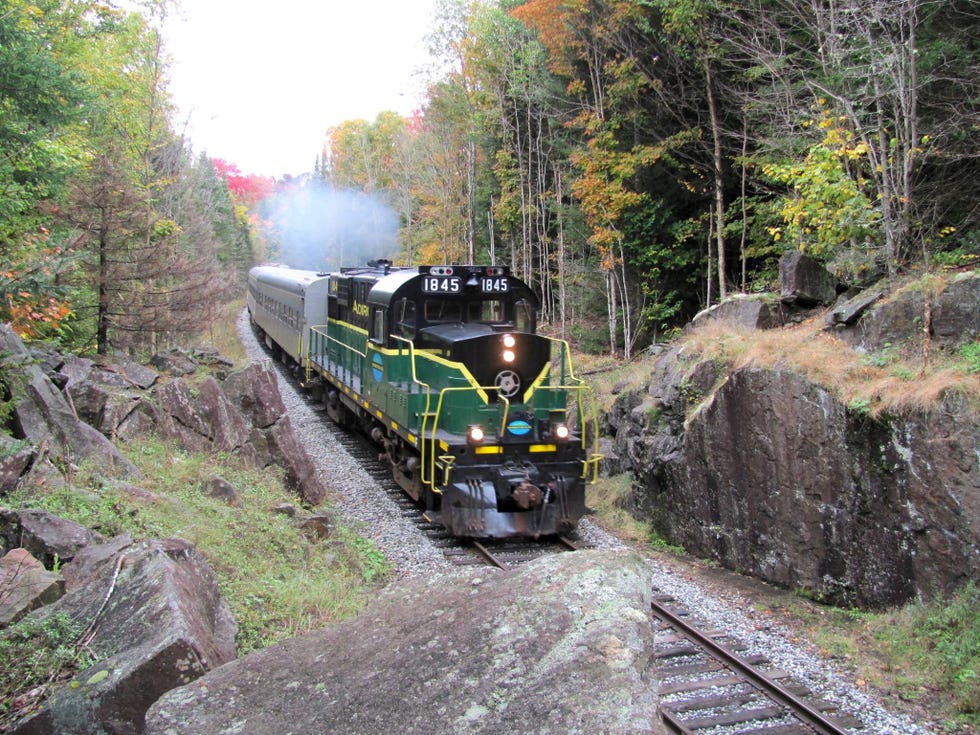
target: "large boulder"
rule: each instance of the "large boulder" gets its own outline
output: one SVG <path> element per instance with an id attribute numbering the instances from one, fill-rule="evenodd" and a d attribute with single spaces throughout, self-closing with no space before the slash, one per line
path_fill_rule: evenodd
<path id="1" fill-rule="evenodd" d="M 780 298 L 784 303 L 793 304 L 801 307 L 828 306 L 835 302 L 839 282 L 838 278 L 832 274 L 817 260 L 797 250 L 785 252 L 779 262 L 780 286 Z"/>
<path id="2" fill-rule="evenodd" d="M 125 459 L 108 439 L 77 416 L 65 396 L 32 357 L 21 340 L 8 325 L 0 324 L 0 374 L 11 396 L 12 412 L 11 422 L 14 436 L 36 446 L 42 445 L 62 459 L 65 464 L 79 464 L 87 462 L 108 474 L 134 478 L 140 473 L 129 461 Z"/>
<path id="3" fill-rule="evenodd" d="M 232 373 L 222 383 L 226 395 L 235 404 L 257 429 L 266 429 L 276 423 L 286 412 L 275 373 L 268 362 L 256 362 L 250 364 L 243 369 Z"/>
<path id="4" fill-rule="evenodd" d="M 33 610 L 56 601 L 64 593 L 64 580 L 59 574 L 49 571 L 24 548 L 14 548 L 0 558 L 0 629 L 16 622 Z"/>
<path id="5" fill-rule="evenodd" d="M 102 545 L 85 547 L 64 570 L 66 592 L 62 599 L 32 614 L 44 617 L 64 610 L 85 629 L 84 641 L 99 661 L 56 690 L 38 711 L 8 731 L 17 735 L 132 735 L 142 732 L 147 708 L 166 691 L 189 682 L 234 657 L 237 626 L 217 588 L 208 564 L 192 544 L 178 539 L 135 541 L 124 535 Z"/>
<path id="6" fill-rule="evenodd" d="M 250 655 L 215 670 L 193 684 L 167 693 L 151 708 L 146 721 L 146 735 L 215 735 L 228 732 L 369 735 L 384 733 L 439 735 L 521 733 L 525 735 L 634 735 L 663 732 L 657 712 L 658 698 L 651 678 L 653 634 L 649 616 L 650 574 L 642 559 L 626 551 L 596 551 L 547 557 L 508 574 L 462 575 L 407 581 L 390 586 L 360 617 Z"/>
<path id="7" fill-rule="evenodd" d="M 166 422 L 156 428 L 177 440 L 182 447 L 191 451 L 232 451 L 242 446 L 249 438 L 250 427 L 241 413 L 227 397 L 216 380 L 209 376 L 198 387 L 193 387 L 183 379 L 177 379 L 167 383 L 154 393 Z"/>
<path id="8" fill-rule="evenodd" d="M 59 373 L 65 381 L 64 390 L 72 404 L 77 415 L 84 421 L 111 439 L 118 435 L 120 427 L 137 407 L 140 397 L 158 381 L 158 373 L 153 369 L 130 362 L 97 364 L 90 360 L 67 355 L 59 369 Z"/>
<path id="9" fill-rule="evenodd" d="M 0 497 L 16 489 L 22 476 L 29 470 L 37 455 L 36 448 L 31 444 L 22 440 L 18 440 L 4 434 L 0 434 Z"/>
<path id="10" fill-rule="evenodd" d="M 104 543 L 105 539 L 98 533 L 47 511 L 40 509 L 9 509 L 0 507 L 0 545 L 8 549 L 23 547 L 47 567 L 51 568 L 71 561 L 80 549 L 93 544 Z"/>
<path id="11" fill-rule="evenodd" d="M 312 505 L 318 505 L 327 497 L 327 489 L 322 483 L 312 460 L 293 430 L 289 416 L 285 416 L 265 432 L 274 461 L 286 470 L 286 484 L 300 493 L 305 501 Z"/>
<path id="12" fill-rule="evenodd" d="M 696 328 L 712 321 L 720 321 L 747 329 L 770 329 L 782 326 L 788 322 L 787 308 L 784 304 L 768 295 L 736 295 L 698 313 L 691 322 L 691 327 Z"/>
<path id="13" fill-rule="evenodd" d="M 301 494 L 305 501 L 313 505 L 321 503 L 327 497 L 327 489 L 323 484 L 309 455 L 296 436 L 279 390 L 278 378 L 269 362 L 254 363 L 229 375 L 221 385 L 230 402 L 237 407 L 250 422 L 252 429 L 248 441 L 241 446 L 239 453 L 245 462 L 257 469 L 277 464 L 285 469 L 287 485 Z"/>

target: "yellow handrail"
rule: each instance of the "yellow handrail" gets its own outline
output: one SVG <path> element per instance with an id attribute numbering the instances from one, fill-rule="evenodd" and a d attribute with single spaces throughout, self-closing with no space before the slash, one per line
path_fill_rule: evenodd
<path id="1" fill-rule="evenodd" d="M 407 346 L 409 356 L 412 383 L 420 387 L 425 396 L 425 402 L 420 429 L 420 478 L 422 483 L 436 491 L 437 435 L 445 401 L 448 393 L 471 392 L 485 396 L 494 391 L 504 406 L 498 430 L 501 435 L 506 426 L 511 406 L 510 400 L 500 395 L 497 386 L 464 386 L 443 388 L 439 392 L 434 411 L 432 411 L 433 387 L 419 378 L 417 366 L 418 355 L 412 340 L 393 334 L 392 339 Z M 598 463 L 601 457 L 598 452 L 598 416 L 596 408 L 597 400 L 593 388 L 574 375 L 569 357 L 571 348 L 566 341 L 550 337 L 545 338 L 558 344 L 558 361 L 560 365 L 562 385 L 538 385 L 536 391 L 564 391 L 575 395 L 575 410 L 582 429 L 580 440 L 582 449 L 588 453 L 588 425 L 592 427 L 592 455 L 583 460 L 583 479 L 588 479 L 589 468 L 592 467 L 593 482 L 598 475 Z M 366 354 L 331 335 L 329 325 L 311 326 L 311 331 L 331 345 L 336 344 L 349 353 L 366 359 Z M 450 461 L 444 469 L 445 479 L 447 483 L 452 464 Z M 591 410 L 587 410 L 586 396 L 590 397 Z M 311 339 L 308 352 L 314 348 Z M 566 379 L 574 384 L 565 384 Z"/>
<path id="2" fill-rule="evenodd" d="M 319 325 L 311 327 L 311 332 L 315 333 L 321 336 L 331 343 L 339 345 L 346 350 L 355 354 L 363 358 L 366 357 L 366 353 L 362 352 L 338 339 L 329 334 L 329 325 Z"/>

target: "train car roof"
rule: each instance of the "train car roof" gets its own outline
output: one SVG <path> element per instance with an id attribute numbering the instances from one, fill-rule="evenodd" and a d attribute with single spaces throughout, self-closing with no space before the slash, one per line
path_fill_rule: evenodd
<path id="1" fill-rule="evenodd" d="M 367 303 L 371 305 L 385 307 L 389 306 L 400 289 L 419 276 L 418 268 L 408 268 L 410 269 L 392 271 L 380 278 L 372 287 L 368 295 Z"/>
<path id="2" fill-rule="evenodd" d="M 296 293 L 303 293 L 313 284 L 319 281 L 328 279 L 328 275 L 315 271 L 294 269 L 282 266 L 256 266 L 249 271 L 249 276 L 260 283 Z"/>

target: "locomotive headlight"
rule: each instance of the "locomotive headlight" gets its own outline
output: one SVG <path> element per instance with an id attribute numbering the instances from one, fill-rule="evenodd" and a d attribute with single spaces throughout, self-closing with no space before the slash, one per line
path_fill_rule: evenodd
<path id="1" fill-rule="evenodd" d="M 558 424 L 554 426 L 553 430 L 555 438 L 560 441 L 567 441 L 570 436 L 570 431 L 567 425 L 563 424 Z"/>
<path id="2" fill-rule="evenodd" d="M 505 334 L 503 337 L 503 345 L 507 348 L 513 348 L 516 344 L 516 340 L 514 336 L 510 334 Z"/>
<path id="3" fill-rule="evenodd" d="M 516 357 L 514 350 L 506 349 L 502 354 L 503 360 L 508 363 L 513 363 Z"/>
<path id="4" fill-rule="evenodd" d="M 482 427 L 478 425 L 469 425 L 467 432 L 467 439 L 469 443 L 474 445 L 482 443 L 485 437 L 485 433 Z"/>

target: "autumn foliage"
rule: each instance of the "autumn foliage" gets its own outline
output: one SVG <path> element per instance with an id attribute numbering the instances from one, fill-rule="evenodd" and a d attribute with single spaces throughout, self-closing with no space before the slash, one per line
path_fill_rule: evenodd
<path id="1" fill-rule="evenodd" d="M 271 177 L 254 174 L 243 174 L 235 164 L 214 157 L 211 161 L 217 175 L 225 181 L 229 191 L 236 201 L 249 209 L 253 209 L 262 201 L 271 195 L 275 186 L 275 180 Z"/>
<path id="2" fill-rule="evenodd" d="M 31 266 L 0 270 L 0 320 L 8 322 L 17 334 L 26 339 L 40 339 L 54 336 L 75 315 L 69 300 L 58 292 L 57 282 L 64 268 L 65 256 L 71 254 L 48 244 L 42 244 L 37 250 Z M 47 240 L 47 232 L 43 230 L 39 240 Z"/>

